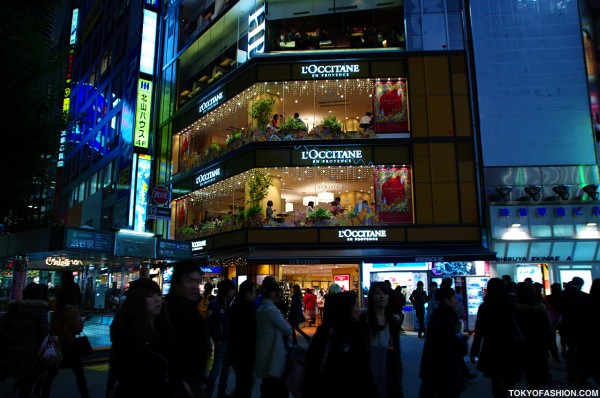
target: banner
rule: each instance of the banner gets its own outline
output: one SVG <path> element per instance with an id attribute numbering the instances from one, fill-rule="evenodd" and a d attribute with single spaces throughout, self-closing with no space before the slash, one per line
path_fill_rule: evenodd
<path id="1" fill-rule="evenodd" d="M 376 196 L 376 210 L 380 221 L 386 223 L 413 223 L 412 177 L 410 168 L 406 167 L 400 168 L 379 168 L 375 170 Z"/>
<path id="2" fill-rule="evenodd" d="M 375 112 L 375 131 L 379 133 L 392 132 L 405 132 L 409 131 L 408 114 L 408 99 L 405 79 L 399 79 L 396 83 L 389 80 L 386 82 L 375 82 L 374 108 Z"/>

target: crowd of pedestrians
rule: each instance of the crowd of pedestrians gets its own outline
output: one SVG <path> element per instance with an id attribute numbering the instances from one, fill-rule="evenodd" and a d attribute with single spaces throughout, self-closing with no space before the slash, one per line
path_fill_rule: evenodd
<path id="1" fill-rule="evenodd" d="M 393 291 L 389 282 L 374 282 L 369 289 L 366 308 L 360 309 L 358 297 L 354 292 L 345 292 L 336 284 L 331 285 L 325 298 L 321 320 L 312 338 L 302 330 L 301 323 L 315 323 L 315 296 L 308 288 L 304 297 L 299 285 L 293 285 L 289 309 L 281 299 L 281 285 L 272 277 L 266 277 L 258 291 L 253 281 L 245 281 L 236 289 L 232 281 L 225 279 L 218 283 L 216 296 L 211 295 L 213 284 L 206 283 L 204 295 L 200 294 L 201 273 L 195 263 L 189 261 L 175 264 L 169 294 L 163 300 L 160 287 L 150 279 L 141 278 L 130 284 L 126 298 L 111 327 L 110 369 L 106 389 L 107 397 L 226 398 L 231 366 L 235 374 L 235 397 L 250 398 L 257 378 L 262 398 L 308 397 L 312 395 L 385 398 L 403 397 L 403 364 L 401 358 L 402 313 L 406 298 L 401 288 Z M 425 338 L 419 373 L 421 398 L 458 397 L 465 388 L 465 381 L 473 377 L 464 361 L 467 354 L 484 377 L 491 379 L 491 392 L 494 397 L 504 397 L 523 377 L 528 388 L 538 390 L 547 387 L 549 375 L 548 360 L 566 360 L 569 381 L 579 387 L 586 387 L 590 378 L 600 383 L 600 310 L 600 279 L 594 280 L 589 294 L 582 292 L 583 280 L 577 276 L 563 288 L 553 285 L 551 295 L 543 296 L 543 286 L 529 280 L 517 283 L 506 277 L 490 279 L 477 318 L 474 338 L 468 353 L 468 335 L 463 332 L 464 305 L 460 287 L 452 289 L 452 278 L 445 278 L 439 287 L 433 282 L 426 293 L 420 281 L 410 296 L 418 322 L 418 336 Z M 60 368 L 72 368 L 81 397 L 89 396 L 80 356 L 74 343 L 83 326 L 83 319 L 77 310 L 81 294 L 73 281 L 65 280 L 59 294 L 57 309 L 48 323 L 47 291 L 37 283 L 28 285 L 21 300 L 11 302 L 8 312 L 0 318 L 0 364 L 15 381 L 15 396 L 49 396 L 53 381 Z M 38 357 L 39 347 L 48 335 L 57 337 L 62 356 L 59 366 L 43 366 Z M 300 333 L 309 345 L 305 353 L 298 345 L 296 333 Z M 557 330 L 561 337 L 560 352 L 556 343 Z"/>

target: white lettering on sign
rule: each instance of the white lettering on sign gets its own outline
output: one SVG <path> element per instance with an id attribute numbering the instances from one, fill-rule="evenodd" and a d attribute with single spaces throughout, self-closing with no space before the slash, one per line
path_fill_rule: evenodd
<path id="1" fill-rule="evenodd" d="M 436 257 L 415 257 L 415 262 L 444 262 L 445 257 L 443 256 L 440 256 Z"/>
<path id="2" fill-rule="evenodd" d="M 311 265 L 320 264 L 322 260 L 318 259 L 290 259 L 288 262 L 288 264 L 293 265 Z"/>
<path id="3" fill-rule="evenodd" d="M 313 64 L 308 66 L 301 66 L 301 74 L 308 74 L 315 78 L 345 77 L 350 77 L 350 74 L 360 72 L 360 68 L 358 64 L 350 65 L 341 64 L 327 65 L 317 65 Z"/>
<path id="4" fill-rule="evenodd" d="M 264 53 L 266 33 L 265 24 L 265 7 L 264 5 L 248 17 L 248 58 L 252 58 L 255 54 Z"/>
<path id="5" fill-rule="evenodd" d="M 348 241 L 376 241 L 380 238 L 387 238 L 387 230 L 356 230 L 346 229 L 338 231 L 338 238 L 344 238 Z"/>
<path id="6" fill-rule="evenodd" d="M 59 258 L 47 257 L 45 261 L 45 264 L 51 266 L 65 267 L 72 266 L 76 266 L 83 265 L 83 262 L 81 260 L 73 259 Z"/>
<path id="7" fill-rule="evenodd" d="M 220 168 L 201 174 L 199 174 L 195 179 L 195 183 L 197 186 L 201 186 L 206 185 L 211 182 L 215 181 L 218 176 L 219 178 L 221 174 L 221 170 Z"/>
<path id="8" fill-rule="evenodd" d="M 352 163 L 353 160 L 358 159 L 362 159 L 362 150 L 323 150 L 321 151 L 313 149 L 311 150 L 301 152 L 301 160 L 312 160 L 312 164 L 320 164 L 343 163 Z"/>
<path id="9" fill-rule="evenodd" d="M 202 103 L 199 108 L 199 113 L 203 113 L 207 112 L 216 106 L 224 97 L 224 92 L 221 92 L 207 100 Z"/>
<path id="10" fill-rule="evenodd" d="M 192 252 L 195 252 L 203 250 L 207 244 L 207 241 L 205 240 L 201 240 L 203 241 L 192 241 Z"/>

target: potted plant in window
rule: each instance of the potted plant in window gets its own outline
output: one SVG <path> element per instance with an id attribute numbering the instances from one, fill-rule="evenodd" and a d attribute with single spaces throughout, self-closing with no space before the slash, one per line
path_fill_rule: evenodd
<path id="1" fill-rule="evenodd" d="M 323 208 L 319 208 L 313 212 L 309 213 L 307 217 L 311 220 L 314 225 L 323 225 L 325 224 L 325 220 L 330 220 L 333 216 L 333 214 L 328 210 Z"/>
<path id="2" fill-rule="evenodd" d="M 267 197 L 268 191 L 271 184 L 271 178 L 259 171 L 255 170 L 250 175 L 248 181 L 248 194 L 249 198 L 247 202 L 247 207 L 245 210 L 245 220 L 247 224 L 255 226 L 256 225 L 261 225 L 263 219 L 261 202 Z"/>
<path id="3" fill-rule="evenodd" d="M 233 131 L 232 134 L 227 136 L 226 141 L 227 148 L 231 151 L 236 149 L 240 147 L 242 144 L 242 132 L 240 131 Z"/>
<path id="4" fill-rule="evenodd" d="M 322 124 L 315 129 L 315 138 L 322 139 L 332 139 L 339 138 L 341 131 L 341 122 L 336 119 L 338 118 L 335 115 L 324 118 Z"/>
<path id="5" fill-rule="evenodd" d="M 214 143 L 205 149 L 204 156 L 205 154 L 205 160 L 208 161 L 212 160 L 218 157 L 221 153 L 221 148 L 218 144 Z"/>
<path id="6" fill-rule="evenodd" d="M 300 120 L 298 120 L 292 117 L 288 117 L 288 119 L 281 124 L 280 130 L 280 134 L 282 134 L 284 140 L 291 140 L 304 139 L 304 135 L 306 132 L 306 127 L 304 123 Z"/>
<path id="7" fill-rule="evenodd" d="M 256 121 L 258 130 L 262 132 L 265 132 L 267 124 L 268 124 L 273 111 L 273 107 L 275 103 L 275 99 L 269 96 L 263 98 L 259 98 L 254 101 L 251 106 L 248 112 L 250 117 L 255 121 Z"/>
<path id="8" fill-rule="evenodd" d="M 190 239 L 195 237 L 197 233 L 195 229 L 189 226 L 183 226 L 181 229 L 181 233 L 184 240 Z"/>

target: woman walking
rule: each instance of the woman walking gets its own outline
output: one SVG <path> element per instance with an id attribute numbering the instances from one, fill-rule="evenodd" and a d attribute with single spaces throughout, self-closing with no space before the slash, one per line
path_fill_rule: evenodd
<path id="1" fill-rule="evenodd" d="M 378 397 L 387 398 L 396 398 L 403 397 L 402 378 L 402 367 L 400 347 L 400 317 L 394 314 L 394 306 L 390 298 L 391 292 L 387 284 L 383 282 L 376 282 L 371 285 L 368 297 L 368 327 L 369 331 L 371 368 L 376 387 Z"/>
<path id="2" fill-rule="evenodd" d="M 307 352 L 307 360 L 302 391 L 303 397 L 309 397 L 316 393 L 320 396 L 329 397 L 347 397 L 378 398 L 375 385 L 369 364 L 368 335 L 366 331 L 361 328 L 360 317 L 360 310 L 356 294 L 351 292 L 344 292 L 330 296 L 328 300 L 328 311 L 322 324 L 317 328 Z"/>
<path id="3" fill-rule="evenodd" d="M 476 362 L 478 356 L 477 369 L 483 373 L 485 377 L 491 378 L 493 396 L 497 398 L 506 397 L 509 389 L 513 389 L 520 376 L 519 343 L 517 334 L 521 332 L 516 323 L 515 305 L 509 299 L 506 293 L 504 284 L 500 278 L 491 278 L 488 283 L 484 301 L 479 307 L 476 324 L 476 331 L 470 354 L 472 363 Z"/>
<path id="4" fill-rule="evenodd" d="M 69 367 L 73 370 L 76 379 L 76 383 L 82 398 L 88 398 L 89 394 L 80 355 L 76 345 L 76 335 L 80 334 L 83 330 L 83 325 L 84 317 L 81 317 L 79 311 L 76 306 L 79 300 L 80 296 L 79 290 L 71 287 L 65 287 L 61 292 L 58 298 L 57 309 L 52 318 L 51 325 L 51 335 L 58 335 L 58 340 L 61 348 L 62 356 L 60 367 Z M 48 371 L 46 378 L 43 383 L 42 392 L 42 398 L 48 398 L 50 394 L 52 383 L 59 370 L 59 367 L 51 367 Z"/>
<path id="5" fill-rule="evenodd" d="M 288 316 L 288 321 L 293 328 L 292 335 L 292 340 L 294 345 L 297 345 L 297 341 L 296 332 L 300 333 L 304 337 L 309 344 L 310 342 L 310 338 L 299 326 L 299 324 L 304 322 L 304 316 L 302 310 L 302 295 L 301 291 L 300 286 L 296 284 L 292 288 L 291 304 L 290 309 Z"/>
<path id="6" fill-rule="evenodd" d="M 150 279 L 142 278 L 131 283 L 127 293 L 127 299 L 124 304 L 114 330 L 115 340 L 113 344 L 114 350 L 114 371 L 116 375 L 117 385 L 115 393 L 116 397 L 166 397 L 185 396 L 183 383 L 175 373 L 174 358 L 176 340 L 174 331 L 162 303 L 161 291 L 158 285 Z"/>
<path id="7" fill-rule="evenodd" d="M 262 287 L 262 299 L 256 314 L 257 330 L 256 351 L 256 377 L 262 378 L 261 388 L 261 398 L 287 398 L 289 393 L 284 381 L 286 358 L 286 349 L 285 344 L 292 332 L 291 326 L 287 323 L 280 310 L 276 307 L 275 303 L 279 298 L 279 285 L 274 279 L 264 280 Z"/>
<path id="8" fill-rule="evenodd" d="M 467 351 L 467 340 L 457 331 L 458 315 L 456 310 L 457 304 L 454 290 L 447 286 L 445 286 L 435 291 L 435 296 L 438 306 L 432 313 L 428 324 L 419 375 L 422 381 L 420 394 L 420 398 L 457 398 L 465 388 L 463 378 L 463 358 Z"/>

